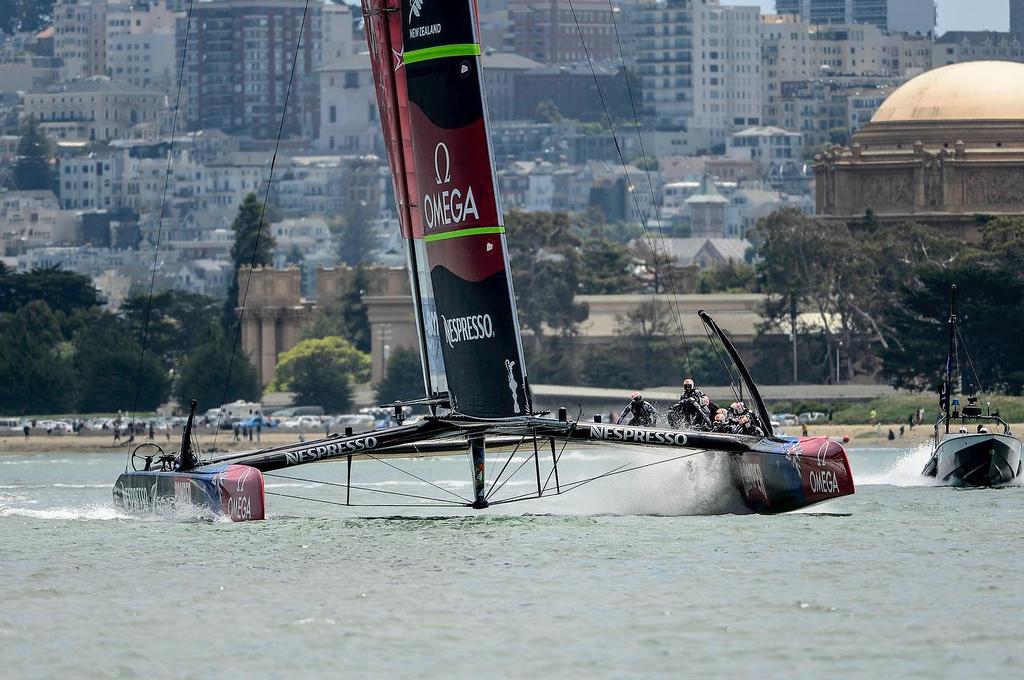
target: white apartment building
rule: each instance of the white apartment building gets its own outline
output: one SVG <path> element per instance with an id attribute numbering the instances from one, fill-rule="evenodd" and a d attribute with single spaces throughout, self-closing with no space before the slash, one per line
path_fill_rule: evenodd
<path id="1" fill-rule="evenodd" d="M 121 193 L 121 181 L 124 171 L 124 155 L 120 153 L 110 154 L 90 154 L 86 156 L 61 159 L 59 167 L 59 193 L 61 207 L 66 209 L 87 210 L 115 209 Z"/>
<path id="2" fill-rule="evenodd" d="M 175 15 L 159 0 L 154 0 L 147 6 L 121 5 L 109 4 L 106 19 L 106 73 L 112 80 L 126 82 L 138 87 L 166 89 L 174 83 L 178 67 L 175 45 Z"/>
<path id="3" fill-rule="evenodd" d="M 1011 32 L 981 31 L 948 31 L 935 41 L 932 65 L 936 68 L 947 65 L 971 61 L 994 60 L 1024 62 L 1024 35 Z"/>
<path id="4" fill-rule="evenodd" d="M 38 191 L 10 191 L 0 193 L 0 252 L 47 245 L 70 244 L 75 241 L 81 221 L 79 216 L 73 211 L 63 210 L 53 192 L 46 190 Z"/>
<path id="5" fill-rule="evenodd" d="M 43 92 L 25 93 L 22 98 L 24 116 L 35 115 L 46 135 L 60 139 L 87 139 L 93 141 L 106 141 L 131 137 L 133 128 L 138 125 L 152 124 L 159 126 L 164 122 L 168 104 L 168 94 L 135 88 L 125 84 L 112 83 L 106 77 L 65 83 Z"/>
<path id="6" fill-rule="evenodd" d="M 339 2 L 338 4 L 323 4 L 321 19 L 321 29 L 322 37 L 320 61 L 321 64 L 342 60 L 347 58 L 356 52 L 353 25 L 353 14 L 350 6 Z"/>
<path id="7" fill-rule="evenodd" d="M 326 64 L 319 69 L 320 83 L 320 131 L 318 147 L 321 151 L 332 153 L 366 153 L 383 151 L 383 141 L 368 52 L 364 52 Z"/>
<path id="8" fill-rule="evenodd" d="M 760 12 L 758 7 L 720 5 L 718 0 L 660 0 L 625 9 L 624 22 L 631 54 L 640 77 L 644 113 L 655 122 L 653 153 L 664 155 L 690 152 L 722 142 L 732 130 L 761 123 L 761 72 Z"/>
<path id="9" fill-rule="evenodd" d="M 695 4 L 694 17 L 694 62 L 693 115 L 691 129 L 704 133 L 712 145 L 723 142 L 730 131 L 759 123 L 761 118 L 761 64 L 760 11 L 758 7 L 734 6 L 720 6 L 715 2 Z"/>
<path id="10" fill-rule="evenodd" d="M 107 0 L 56 0 L 53 7 L 54 55 L 62 60 L 63 64 L 61 79 L 66 80 L 106 74 L 106 24 Z"/>
<path id="11" fill-rule="evenodd" d="M 807 107 L 804 96 L 792 96 L 794 91 L 802 93 L 814 82 L 820 83 L 858 78 L 864 83 L 872 82 L 880 89 L 931 69 L 932 45 L 930 38 L 900 34 L 889 34 L 870 24 L 812 25 L 793 16 L 769 15 L 762 18 L 762 122 L 796 130 L 794 121 L 802 116 L 798 109 Z M 863 118 L 864 111 L 859 110 L 870 98 L 872 88 L 866 85 L 863 92 L 868 98 L 857 101 L 856 117 Z"/>
<path id="12" fill-rule="evenodd" d="M 758 163 L 763 174 L 773 166 L 799 159 L 803 145 L 803 136 L 798 132 L 791 132 L 781 128 L 770 126 L 755 126 L 731 134 L 727 139 L 726 156 L 736 160 L 750 160 Z"/>

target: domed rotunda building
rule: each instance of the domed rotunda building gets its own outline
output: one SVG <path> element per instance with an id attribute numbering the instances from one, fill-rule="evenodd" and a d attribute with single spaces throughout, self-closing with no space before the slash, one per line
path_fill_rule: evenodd
<path id="1" fill-rule="evenodd" d="M 888 97 L 867 125 L 855 134 L 849 147 L 833 147 L 815 161 L 817 214 L 851 221 L 862 220 L 868 208 L 884 223 L 916 222 L 945 228 L 965 238 L 976 239 L 979 233 L 978 215 L 1024 215 L 1024 64 L 998 61 L 979 61 L 951 65 L 929 71 L 905 83 Z"/>

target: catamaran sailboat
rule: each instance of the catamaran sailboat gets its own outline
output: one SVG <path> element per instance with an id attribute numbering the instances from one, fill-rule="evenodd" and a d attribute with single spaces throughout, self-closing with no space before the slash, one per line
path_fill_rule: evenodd
<path id="1" fill-rule="evenodd" d="M 987 406 L 984 412 L 973 394 L 968 396 L 968 403 L 961 408 L 959 399 L 952 398 L 953 376 L 957 354 L 958 321 L 956 311 L 956 297 L 957 289 L 954 285 L 951 290 L 951 307 L 948 322 L 948 350 L 944 383 L 941 391 L 939 417 L 935 425 L 933 454 L 922 472 L 923 476 L 936 478 L 940 482 L 953 486 L 994 486 L 1009 483 L 1022 475 L 1022 442 L 1014 437 L 1008 424 Z M 958 423 L 958 431 L 950 433 L 950 428 Z M 969 427 L 976 427 L 975 432 L 970 432 Z M 990 427 L 1002 432 L 989 431 Z"/>
<path id="2" fill-rule="evenodd" d="M 347 478 L 338 502 L 353 505 L 352 494 L 368 492 L 353 476 L 353 462 L 378 461 L 394 468 L 396 458 L 458 452 L 470 458 L 472 496 L 451 504 L 481 509 L 500 504 L 563 495 L 599 479 L 693 456 L 725 456 L 735 490 L 750 510 L 767 513 L 786 512 L 855 492 L 846 453 L 840 444 L 825 438 L 790 438 L 774 436 L 768 411 L 731 341 L 708 314 L 699 315 L 732 360 L 737 373 L 738 392 L 754 404 L 758 436 L 630 426 L 587 421 L 560 408 L 555 416 L 535 410 L 526 368 L 509 265 L 507 242 L 490 148 L 481 73 L 479 31 L 474 0 L 362 0 L 377 98 L 402 232 L 405 240 L 425 390 L 424 399 L 393 405 L 398 417 L 409 403 L 427 407 L 431 414 L 419 421 L 370 432 L 337 434 L 323 439 L 241 453 L 207 456 L 202 461 L 191 441 L 191 416 L 177 453 L 138 448 L 113 489 L 116 503 L 138 513 L 181 502 L 244 520 L 266 517 L 264 473 L 327 461 L 345 462 Z M 573 464 L 561 455 L 566 447 L 630 449 L 651 456 L 636 464 L 620 465 L 600 475 L 573 476 Z M 509 492 L 508 479 L 524 470 L 530 478 L 529 491 Z M 497 476 L 487 480 L 486 461 L 496 455 Z"/>

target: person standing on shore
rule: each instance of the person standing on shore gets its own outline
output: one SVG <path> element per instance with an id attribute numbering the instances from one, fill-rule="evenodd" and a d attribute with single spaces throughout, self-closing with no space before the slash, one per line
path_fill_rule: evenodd
<path id="1" fill-rule="evenodd" d="M 28 440 L 30 436 L 30 427 L 27 423 L 23 425 L 24 439 Z"/>

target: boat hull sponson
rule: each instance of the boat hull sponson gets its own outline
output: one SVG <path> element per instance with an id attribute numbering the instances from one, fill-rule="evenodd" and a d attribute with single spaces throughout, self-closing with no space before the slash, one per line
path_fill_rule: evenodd
<path id="1" fill-rule="evenodd" d="M 733 455 L 731 468 L 734 480 L 748 507 L 758 513 L 779 513 L 795 510 L 827 500 L 853 494 L 854 484 L 846 451 L 842 445 L 825 437 L 811 438 L 789 438 L 773 440 L 765 439 L 750 450 Z"/>
<path id="2" fill-rule="evenodd" d="M 244 465 L 219 464 L 203 466 L 187 472 L 163 471 L 129 471 L 120 475 L 113 489 L 114 504 L 129 514 L 140 516 L 184 512 L 203 516 L 228 517 L 234 521 L 262 520 L 265 516 L 264 480 L 262 473 L 255 468 Z"/>
<path id="3" fill-rule="evenodd" d="M 972 433 L 951 435 L 941 441 L 922 474 L 935 477 L 940 483 L 955 486 L 994 486 L 1009 483 L 1021 475 L 1021 454 L 1022 442 L 1006 434 Z"/>

